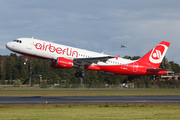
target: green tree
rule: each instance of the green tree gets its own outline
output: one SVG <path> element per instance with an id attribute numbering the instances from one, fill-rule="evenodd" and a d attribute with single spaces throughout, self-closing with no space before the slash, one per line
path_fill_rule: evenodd
<path id="1" fill-rule="evenodd" d="M 166 57 L 164 55 L 164 57 L 161 63 L 160 68 L 165 69 L 167 69 L 172 70 L 171 65 L 168 61 Z"/>
<path id="2" fill-rule="evenodd" d="M 169 62 L 170 64 L 173 72 L 174 71 L 175 73 L 179 73 L 180 71 L 180 66 L 176 63 L 175 63 L 172 61 Z"/>

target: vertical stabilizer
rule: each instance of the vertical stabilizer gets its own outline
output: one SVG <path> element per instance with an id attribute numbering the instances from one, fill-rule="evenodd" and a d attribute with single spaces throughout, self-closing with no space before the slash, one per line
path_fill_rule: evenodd
<path id="1" fill-rule="evenodd" d="M 169 42 L 163 41 L 162 42 L 150 51 L 140 59 L 137 61 L 140 66 L 143 65 L 141 66 L 146 66 L 150 68 L 159 68 L 160 65 L 167 51 L 170 44 Z"/>

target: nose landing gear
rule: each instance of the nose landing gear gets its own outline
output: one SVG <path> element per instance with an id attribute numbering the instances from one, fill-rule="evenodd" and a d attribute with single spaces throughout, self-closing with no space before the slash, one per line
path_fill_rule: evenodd
<path id="1" fill-rule="evenodd" d="M 25 59 L 24 65 L 26 65 L 27 62 L 29 57 L 27 55 Z"/>

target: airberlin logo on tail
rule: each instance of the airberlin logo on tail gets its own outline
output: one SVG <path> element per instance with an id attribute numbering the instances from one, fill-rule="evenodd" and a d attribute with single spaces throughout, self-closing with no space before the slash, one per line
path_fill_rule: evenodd
<path id="1" fill-rule="evenodd" d="M 152 58 L 155 59 L 160 59 L 162 55 L 160 50 L 154 50 L 156 51 L 152 54 Z"/>
<path id="2" fill-rule="evenodd" d="M 154 48 L 151 53 L 149 58 L 150 62 L 155 63 L 161 63 L 162 60 L 166 52 L 168 47 L 162 44 L 160 44 Z"/>
<path id="3" fill-rule="evenodd" d="M 38 43 L 36 43 L 35 46 L 36 49 L 41 50 L 47 51 L 47 50 L 51 52 L 52 53 L 56 52 L 57 54 L 68 55 L 66 56 L 71 56 L 74 57 L 72 56 L 78 57 L 78 52 L 77 51 L 73 51 L 72 48 L 67 47 L 67 48 L 64 49 L 60 47 L 56 47 L 51 45 L 52 44 L 46 45 L 45 42 L 42 43 L 44 44 Z"/>

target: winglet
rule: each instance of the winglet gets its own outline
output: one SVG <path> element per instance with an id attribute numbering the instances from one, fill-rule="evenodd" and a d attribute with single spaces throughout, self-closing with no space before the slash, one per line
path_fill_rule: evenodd
<path id="1" fill-rule="evenodd" d="M 113 57 L 116 58 L 117 61 L 119 56 L 120 58 L 120 55 L 116 56 Z"/>

